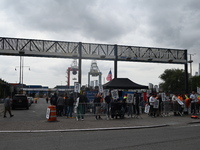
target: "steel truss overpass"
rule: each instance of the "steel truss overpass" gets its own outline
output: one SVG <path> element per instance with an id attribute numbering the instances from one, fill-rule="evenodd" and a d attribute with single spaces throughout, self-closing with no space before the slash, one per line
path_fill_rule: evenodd
<path id="1" fill-rule="evenodd" d="M 187 50 L 181 49 L 158 48 L 152 47 L 131 46 L 121 45 L 107 44 L 87 43 L 77 42 L 55 41 L 48 40 L 28 39 L 14 38 L 0 37 L 0 55 L 28 56 L 37 57 L 68 58 L 75 59 L 79 59 L 79 68 L 78 81 L 81 85 L 81 73 L 82 59 L 106 60 L 114 61 L 114 78 L 117 78 L 117 65 L 118 61 L 140 62 L 157 63 L 181 64 L 185 65 L 185 73 L 186 79 L 185 83 L 186 87 L 186 92 L 188 92 L 188 67 Z"/>

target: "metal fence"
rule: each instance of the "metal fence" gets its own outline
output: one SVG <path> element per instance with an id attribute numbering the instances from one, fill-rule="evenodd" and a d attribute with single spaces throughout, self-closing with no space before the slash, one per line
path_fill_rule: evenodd
<path id="1" fill-rule="evenodd" d="M 127 103 L 123 106 L 116 108 L 112 104 L 100 103 L 90 103 L 82 104 L 84 108 L 83 114 L 86 116 L 94 116 L 97 114 L 96 111 L 96 107 L 100 107 L 100 114 L 98 111 L 98 115 L 105 116 L 110 115 L 110 117 L 115 110 L 112 109 L 116 109 L 120 111 L 123 111 L 125 117 L 132 117 L 136 115 L 145 114 L 145 109 L 146 103 L 147 105 L 146 101 L 142 101 L 139 105 L 129 104 Z M 180 105 L 179 103 L 170 101 L 164 101 L 160 103 L 158 108 L 155 109 L 156 116 L 159 117 L 164 117 L 172 115 L 177 115 L 181 116 L 184 115 L 191 114 L 191 106 L 187 107 L 186 106 L 184 102 L 184 105 Z M 194 113 L 198 114 L 200 111 L 199 107 L 200 105 L 198 104 L 196 104 L 195 108 L 196 112 Z M 146 113 L 147 115 L 151 115 L 148 113 Z M 122 106 L 122 103 L 118 103 L 121 104 Z M 73 114 L 76 115 L 76 113 Z"/>

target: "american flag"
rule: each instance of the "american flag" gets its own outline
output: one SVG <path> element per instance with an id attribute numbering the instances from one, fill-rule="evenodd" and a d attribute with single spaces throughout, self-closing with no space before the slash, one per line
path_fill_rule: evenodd
<path id="1" fill-rule="evenodd" d="M 106 78 L 107 81 L 111 81 L 112 79 L 112 74 L 111 70 L 110 70 L 107 77 Z"/>

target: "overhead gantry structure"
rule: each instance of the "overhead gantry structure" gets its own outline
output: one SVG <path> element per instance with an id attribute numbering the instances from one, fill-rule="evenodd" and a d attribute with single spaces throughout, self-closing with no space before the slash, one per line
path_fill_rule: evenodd
<path id="1" fill-rule="evenodd" d="M 102 72 L 100 72 L 99 67 L 98 69 L 97 63 L 94 59 L 91 63 L 90 72 L 88 72 L 88 86 L 90 87 L 91 86 L 90 79 L 90 75 L 94 77 L 100 76 L 99 77 L 98 83 L 99 81 L 99 83 L 97 84 L 102 85 Z"/>
<path id="2" fill-rule="evenodd" d="M 183 49 L 177 49 L 161 48 L 149 47 L 133 46 L 105 44 L 86 43 L 78 42 L 55 41 L 47 40 L 28 39 L 14 38 L 0 37 L 0 55 L 10 55 L 21 56 L 44 57 L 67 58 L 78 59 L 78 81 L 81 85 L 81 76 L 82 72 L 81 71 L 82 59 L 103 60 L 107 60 L 114 61 L 114 78 L 117 78 L 117 72 L 118 70 L 117 65 L 118 61 L 142 62 L 157 63 L 183 64 L 185 67 L 185 75 L 186 79 L 185 83 L 186 87 L 186 92 L 188 92 L 188 65 L 187 50 Z"/>
<path id="3" fill-rule="evenodd" d="M 70 73 L 71 71 L 73 75 L 76 75 L 78 70 L 78 66 L 77 61 L 75 58 L 72 62 L 71 67 L 67 67 L 69 68 L 66 70 L 67 75 L 66 78 L 67 76 L 67 80 L 66 83 L 67 81 L 67 86 L 70 87 Z M 74 79 L 73 78 L 73 80 L 74 80 Z M 75 80 L 76 80 L 76 79 L 75 78 Z"/>

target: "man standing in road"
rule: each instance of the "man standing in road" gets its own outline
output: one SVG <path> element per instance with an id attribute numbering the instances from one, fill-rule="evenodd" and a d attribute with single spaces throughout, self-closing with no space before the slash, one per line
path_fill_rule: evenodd
<path id="1" fill-rule="evenodd" d="M 4 118 L 6 118 L 6 112 L 8 111 L 10 115 L 10 117 L 11 117 L 15 116 L 11 114 L 11 110 L 10 109 L 11 105 L 11 101 L 10 96 L 7 96 L 7 97 L 4 102 Z"/>

